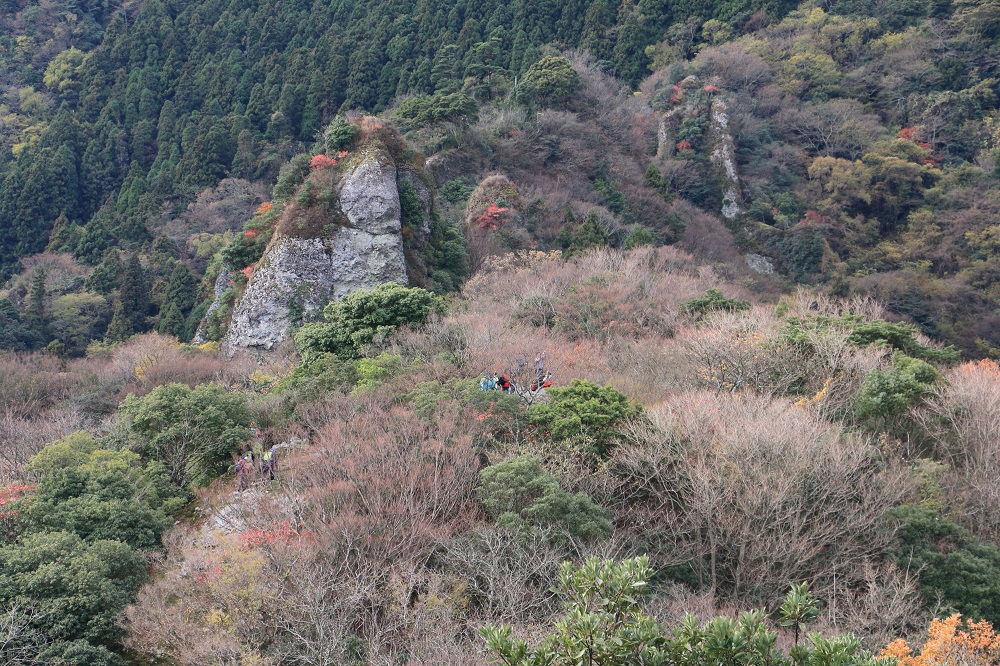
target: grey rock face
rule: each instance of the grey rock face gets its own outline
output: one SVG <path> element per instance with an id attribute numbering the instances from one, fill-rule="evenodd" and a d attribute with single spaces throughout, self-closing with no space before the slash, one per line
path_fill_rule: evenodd
<path id="1" fill-rule="evenodd" d="M 752 270 L 760 274 L 773 274 L 775 271 L 773 264 L 770 260 L 762 255 L 754 253 L 745 255 L 745 260 L 748 267 Z"/>
<path id="2" fill-rule="evenodd" d="M 740 184 L 739 177 L 737 173 L 733 138 L 728 127 L 728 108 L 720 99 L 714 99 L 711 106 L 711 131 L 714 146 L 709 158 L 720 170 L 723 183 L 723 205 L 721 211 L 722 215 L 728 220 L 732 220 L 742 214 Z"/>
<path id="3" fill-rule="evenodd" d="M 345 173 L 340 184 L 339 205 L 348 222 L 319 238 L 276 236 L 254 270 L 244 295 L 235 308 L 226 342 L 230 355 L 238 348 L 271 349 L 287 335 L 291 327 L 293 310 L 308 314 L 316 313 L 330 300 L 335 300 L 356 290 L 371 288 L 387 282 L 408 283 L 401 232 L 399 195 L 396 182 L 396 169 L 390 157 L 381 150 L 370 146 L 363 149 L 356 164 Z"/>

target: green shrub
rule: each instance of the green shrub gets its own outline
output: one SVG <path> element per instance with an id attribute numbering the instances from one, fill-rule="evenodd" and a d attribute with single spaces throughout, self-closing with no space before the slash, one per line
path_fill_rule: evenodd
<path id="1" fill-rule="evenodd" d="M 529 409 L 529 422 L 537 431 L 540 436 L 549 438 L 554 441 L 578 441 L 586 443 L 599 455 L 606 455 L 615 444 L 620 435 L 620 428 L 626 420 L 641 414 L 641 406 L 631 404 L 626 396 L 612 387 L 601 386 L 582 380 L 572 380 L 569 386 L 549 388 L 550 402 L 533 404 Z"/>
<path id="2" fill-rule="evenodd" d="M 36 663 L 46 666 L 124 666 L 126 662 L 119 656 L 113 653 L 103 646 L 97 646 L 83 640 L 74 641 L 59 641 L 46 647 L 38 656 Z"/>
<path id="3" fill-rule="evenodd" d="M 295 156 L 281 168 L 276 185 L 273 189 L 272 197 L 273 201 L 288 201 L 305 181 L 309 173 L 310 167 L 311 155 L 306 153 Z"/>
<path id="4" fill-rule="evenodd" d="M 631 228 L 624 242 L 624 248 L 630 250 L 637 247 L 648 246 L 654 246 L 656 243 L 653 234 L 644 226 L 640 224 L 634 224 Z"/>
<path id="5" fill-rule="evenodd" d="M 459 123 L 474 122 L 477 118 L 478 106 L 474 98 L 463 92 L 438 92 L 432 95 L 423 95 L 406 98 L 399 106 L 395 114 L 411 129 L 417 129 L 428 125 L 446 121 Z"/>
<path id="6" fill-rule="evenodd" d="M 382 341 L 400 326 L 420 324 L 433 312 L 443 311 L 442 301 L 432 293 L 420 288 L 409 288 L 393 283 L 381 285 L 371 290 L 360 290 L 352 293 L 340 300 L 327 305 L 324 311 L 325 321 L 306 324 L 295 334 L 295 342 L 303 362 L 310 363 L 321 353 L 331 353 L 343 358 L 355 358 L 361 355 L 362 350 L 373 343 Z"/>
<path id="7" fill-rule="evenodd" d="M 363 358 L 353 361 L 357 374 L 356 390 L 373 389 L 383 385 L 385 381 L 398 374 L 403 366 L 402 357 L 382 352 L 377 358 Z"/>
<path id="8" fill-rule="evenodd" d="M 848 342 L 860 347 L 876 345 L 884 345 L 901 352 L 912 358 L 935 362 L 944 363 L 956 361 L 959 356 L 958 350 L 951 346 L 938 349 L 921 344 L 916 337 L 918 329 L 911 324 L 900 322 L 890 322 L 882 320 L 868 321 L 864 320 L 861 315 L 847 314 L 838 316 L 823 315 L 800 317 L 789 317 L 783 333 L 790 342 L 801 345 L 808 345 L 806 331 L 829 329 L 849 331 Z"/>
<path id="9" fill-rule="evenodd" d="M 485 468 L 480 471 L 479 499 L 485 511 L 501 525 L 516 531 L 527 524 L 537 527 L 552 527 L 584 540 L 599 539 L 609 537 L 614 528 L 605 511 L 596 505 L 583 493 L 572 494 L 563 490 L 556 479 L 545 471 L 536 457 L 523 455 Z"/>
<path id="10" fill-rule="evenodd" d="M 476 184 L 463 177 L 447 181 L 439 188 L 438 193 L 444 200 L 454 204 L 466 202 L 476 188 Z"/>
<path id="11" fill-rule="evenodd" d="M 233 270 L 238 271 L 247 266 L 252 266 L 259 261 L 265 249 L 269 235 L 262 234 L 254 236 L 248 236 L 244 234 L 238 234 L 232 238 L 221 251 L 221 257 L 225 265 Z"/>
<path id="12" fill-rule="evenodd" d="M 30 460 L 29 467 L 39 478 L 36 490 L 22 504 L 27 533 L 70 531 L 89 543 L 104 540 L 121 541 L 136 549 L 151 549 L 159 546 L 161 533 L 174 522 L 170 515 L 181 507 L 186 500 L 185 493 L 171 483 L 163 464 L 154 461 L 144 465 L 137 454 L 129 451 L 114 451 L 100 448 L 87 432 L 77 432 L 47 446 Z"/>
<path id="13" fill-rule="evenodd" d="M 326 152 L 337 152 L 350 149 L 360 132 L 360 128 L 353 124 L 349 123 L 341 116 L 337 116 L 328 126 L 324 132 L 324 139 L 326 146 Z"/>
<path id="14" fill-rule="evenodd" d="M 938 604 L 939 595 L 945 607 L 938 609 L 940 613 L 958 612 L 971 619 L 986 620 L 996 625 L 1000 620 L 1000 551 L 995 546 L 979 542 L 968 531 L 952 522 L 933 509 L 913 504 L 895 508 L 891 515 L 901 523 L 893 549 L 893 556 L 900 566 L 919 573 L 921 594 L 929 607 Z"/>
<path id="15" fill-rule="evenodd" d="M 873 370 L 866 377 L 855 405 L 856 414 L 862 418 L 879 418 L 884 419 L 902 414 L 928 393 L 931 384 L 941 376 L 934 368 L 924 361 L 912 358 L 898 352 L 894 355 L 892 367 L 887 370 Z"/>
<path id="16" fill-rule="evenodd" d="M 566 259 L 573 256 L 583 254 L 594 247 L 604 247 L 608 245 L 609 239 L 608 235 L 595 212 L 589 211 L 583 223 L 572 233 L 561 233 L 557 240 L 561 245 Z"/>
<path id="17" fill-rule="evenodd" d="M 518 88 L 517 98 L 523 103 L 534 103 L 540 106 L 564 106 L 569 103 L 582 84 L 580 76 L 575 70 L 569 60 L 560 56 L 545 56 L 531 66 L 525 74 Z"/>
<path id="18" fill-rule="evenodd" d="M 168 384 L 157 388 L 141 398 L 131 393 L 121 405 L 120 413 L 127 428 L 131 446 L 148 458 L 159 460 L 165 465 L 173 482 L 182 487 L 192 484 L 204 485 L 225 472 L 230 464 L 230 457 L 249 436 L 250 413 L 245 398 L 218 385 L 200 385 L 193 389 L 183 384 Z"/>
<path id="19" fill-rule="evenodd" d="M 681 304 L 680 311 L 684 313 L 699 316 L 718 311 L 732 312 L 748 310 L 751 306 L 749 302 L 741 299 L 733 299 L 726 297 L 717 289 L 708 289 L 703 297 L 692 299 Z"/>
<path id="20" fill-rule="evenodd" d="M 468 272 L 466 244 L 461 225 L 453 221 L 449 222 L 438 216 L 434 216 L 431 225 L 431 232 L 426 253 L 427 262 L 435 293 L 441 294 L 457 290 Z"/>
<path id="21" fill-rule="evenodd" d="M 46 637 L 72 641 L 80 639 L 97 645 L 110 643 L 124 631 L 118 615 L 134 599 L 137 591 L 146 578 L 146 564 L 141 554 L 119 541 L 104 540 L 87 543 L 76 534 L 65 532 L 30 534 L 15 544 L 0 548 L 0 608 L 9 608 L 14 605 L 33 607 L 38 611 L 34 624 Z"/>

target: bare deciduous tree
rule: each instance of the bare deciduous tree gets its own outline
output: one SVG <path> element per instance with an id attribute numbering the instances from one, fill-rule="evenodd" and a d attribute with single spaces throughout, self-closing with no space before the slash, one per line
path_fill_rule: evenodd
<path id="1" fill-rule="evenodd" d="M 787 401 L 754 396 L 700 393 L 672 399 L 649 411 L 652 425 L 635 429 L 632 444 L 618 448 L 610 460 L 606 502 L 615 509 L 622 529 L 634 529 L 648 542 L 656 543 L 654 556 L 664 564 L 688 562 L 707 587 L 743 602 L 769 603 L 782 594 L 788 581 L 810 580 L 819 591 L 832 584 L 834 573 L 844 580 L 863 580 L 857 564 L 883 555 L 893 530 L 885 524 L 886 512 L 904 496 L 907 486 L 905 472 L 881 460 L 868 444 Z"/>

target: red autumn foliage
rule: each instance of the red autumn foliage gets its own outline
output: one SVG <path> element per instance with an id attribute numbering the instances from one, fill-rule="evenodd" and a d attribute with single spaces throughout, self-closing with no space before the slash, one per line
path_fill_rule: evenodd
<path id="1" fill-rule="evenodd" d="M 310 168 L 312 169 L 319 170 L 334 167 L 338 164 L 337 160 L 331 158 L 325 154 L 321 153 L 314 156 L 310 162 Z"/>
<path id="2" fill-rule="evenodd" d="M 253 272 L 253 267 L 251 266 L 246 266 L 245 268 L 241 270 L 241 273 L 249 280 Z"/>
<path id="3" fill-rule="evenodd" d="M 801 222 L 805 223 L 818 224 L 822 223 L 824 219 L 822 215 L 816 211 L 811 209 L 806 211 L 805 215 Z"/>
<path id="4" fill-rule="evenodd" d="M 26 494 L 32 491 L 36 487 L 31 484 L 25 484 L 13 483 L 0 490 L 0 507 L 13 503 L 20 499 Z"/>
<path id="5" fill-rule="evenodd" d="M 0 490 L 0 536 L 9 538 L 17 533 L 16 518 L 18 514 L 18 510 L 6 507 L 15 503 L 33 490 L 36 486 L 17 483 L 13 483 Z"/>
<path id="6" fill-rule="evenodd" d="M 256 230 L 252 229 L 248 229 L 243 233 L 244 238 L 251 239 L 255 238 L 258 236 L 258 232 Z"/>
<path id="7" fill-rule="evenodd" d="M 680 152 L 687 152 L 692 150 L 692 144 L 687 140 L 682 140 L 676 144 L 676 149 Z"/>
<path id="8" fill-rule="evenodd" d="M 510 211 L 510 208 L 500 206 L 496 203 L 491 203 L 483 214 L 479 216 L 476 220 L 480 228 L 485 229 L 497 230 L 500 225 L 504 220 L 506 213 Z"/>
<path id="9" fill-rule="evenodd" d="M 292 546 L 299 545 L 303 542 L 311 542 L 315 540 L 314 535 L 304 528 L 303 524 L 296 525 L 289 521 L 283 521 L 264 528 L 249 528 L 240 532 L 240 540 L 247 547 L 271 546 L 279 543 Z"/>

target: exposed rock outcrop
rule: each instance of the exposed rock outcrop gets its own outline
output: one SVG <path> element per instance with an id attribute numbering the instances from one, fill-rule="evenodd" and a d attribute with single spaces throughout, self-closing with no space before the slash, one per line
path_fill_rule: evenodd
<path id="1" fill-rule="evenodd" d="M 277 232 L 260 261 L 254 268 L 245 293 L 234 309 L 226 344 L 230 354 L 238 348 L 270 349 L 287 336 L 296 318 L 318 312 L 326 303 L 359 289 L 371 288 L 387 282 L 407 283 L 396 167 L 390 155 L 375 143 L 360 147 L 336 187 L 338 224 L 324 225 L 322 232 L 309 236 Z"/>
<path id="2" fill-rule="evenodd" d="M 711 128 L 712 150 L 710 154 L 710 161 L 719 168 L 722 187 L 723 204 L 721 210 L 723 217 L 730 221 L 736 219 L 742 212 L 742 197 L 739 178 L 737 172 L 733 138 L 728 126 L 728 106 L 720 99 L 716 98 L 712 102 L 710 111 L 711 117 Z"/>
<path id="3" fill-rule="evenodd" d="M 671 87 L 673 93 L 669 99 L 670 107 L 662 114 L 657 135 L 657 157 L 662 160 L 675 159 L 680 154 L 693 149 L 691 142 L 683 139 L 678 142 L 685 122 L 697 121 L 696 125 L 707 125 L 707 145 L 702 149 L 707 150 L 710 162 L 716 167 L 717 172 L 715 180 L 720 188 L 722 197 L 721 215 L 728 221 L 734 221 L 745 211 L 737 165 L 734 140 L 729 127 L 728 107 L 721 97 L 719 88 L 711 82 L 704 86 L 698 77 L 691 75 Z"/>

